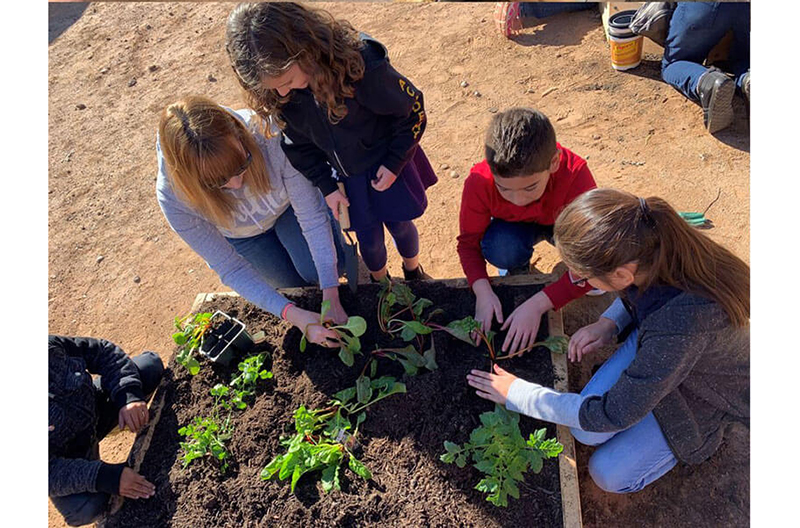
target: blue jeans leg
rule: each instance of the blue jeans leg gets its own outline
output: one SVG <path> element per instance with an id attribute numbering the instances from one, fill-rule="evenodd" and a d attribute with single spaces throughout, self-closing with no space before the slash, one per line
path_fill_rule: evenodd
<path id="1" fill-rule="evenodd" d="M 638 330 L 633 330 L 624 343 L 603 364 L 592 377 L 581 392 L 581 396 L 598 395 L 605 394 L 616 382 L 635 357 L 637 348 Z M 608 433 L 589 432 L 574 428 L 571 429 L 573 437 L 581 443 L 587 445 L 599 445 L 606 442 L 619 433 L 619 431 Z"/>
<path id="2" fill-rule="evenodd" d="M 589 472 L 596 484 L 603 490 L 614 493 L 629 493 L 639 491 L 665 474 L 677 464 L 677 460 L 670 448 L 657 421 L 651 412 L 637 424 L 619 433 L 599 447 L 589 460 Z"/>
<path id="3" fill-rule="evenodd" d="M 491 264 L 501 270 L 517 268 L 528 265 L 532 256 L 535 244 L 542 240 L 547 240 L 552 244 L 553 226 L 545 226 L 534 223 L 518 222 L 509 222 L 498 219 L 493 219 L 487 229 L 481 241 L 481 247 L 484 258 Z"/>
<path id="4" fill-rule="evenodd" d="M 737 4 L 714 2 L 683 2 L 678 4 L 673 14 L 664 48 L 662 63 L 662 78 L 691 100 L 698 102 L 699 98 L 696 92 L 698 80 L 708 69 L 702 64 L 710 51 L 724 36 L 729 30 L 734 29 L 734 44 L 731 48 L 731 63 L 736 64 L 734 74 L 740 75 L 749 68 L 749 4 Z"/>
<path id="5" fill-rule="evenodd" d="M 227 238 L 239 254 L 244 258 L 263 276 L 266 282 L 275 288 L 298 287 L 313 285 L 318 283 L 318 275 L 307 243 L 291 206 L 278 219 L 272 229 L 253 237 L 239 239 Z M 334 236 L 340 274 L 344 268 L 344 254 L 342 248 L 341 234 L 331 215 L 331 226 Z"/>
<path id="6" fill-rule="evenodd" d="M 110 496 L 105 493 L 97 492 L 93 493 L 89 492 L 84 492 L 65 496 L 50 497 L 53 504 L 62 515 L 69 526 L 80 526 L 90 524 L 103 514 L 107 507 Z"/>

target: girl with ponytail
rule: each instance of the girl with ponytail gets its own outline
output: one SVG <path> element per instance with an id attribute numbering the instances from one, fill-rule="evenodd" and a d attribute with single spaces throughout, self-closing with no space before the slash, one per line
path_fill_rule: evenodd
<path id="1" fill-rule="evenodd" d="M 594 189 L 577 198 L 562 211 L 555 224 L 553 239 L 575 283 L 587 283 L 602 290 L 619 292 L 619 296 L 598 321 L 577 331 L 570 340 L 568 356 L 572 362 L 613 342 L 616 336 L 627 336 L 616 352 L 605 362 L 579 394 L 562 393 L 519 379 L 497 366 L 494 373 L 474 371 L 466 377 L 479 395 L 535 418 L 569 426 L 575 439 L 585 444 L 599 446 L 589 461 L 589 472 L 600 488 L 617 493 L 636 492 L 667 473 L 678 461 L 696 465 L 716 452 L 727 426 L 733 422 L 749 423 L 749 266 L 732 253 L 686 223 L 664 199 L 653 197 L 645 199 L 614 189 Z"/>

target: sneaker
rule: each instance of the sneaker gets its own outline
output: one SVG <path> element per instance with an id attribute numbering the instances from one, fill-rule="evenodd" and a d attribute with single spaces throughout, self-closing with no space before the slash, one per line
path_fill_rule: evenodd
<path id="1" fill-rule="evenodd" d="M 733 121 L 733 110 L 732 101 L 735 90 L 735 83 L 729 77 L 719 70 L 712 68 L 702 75 L 698 81 L 696 92 L 699 97 L 704 114 L 704 124 L 709 133 L 713 134 L 729 126 Z"/>
<path id="2" fill-rule="evenodd" d="M 421 264 L 415 269 L 410 271 L 405 268 L 404 265 L 402 267 L 404 276 L 404 280 L 408 281 L 415 280 L 429 280 L 433 278 L 425 273 L 423 269 Z"/>
<path id="3" fill-rule="evenodd" d="M 522 22 L 520 14 L 520 2 L 497 2 L 494 11 L 493 16 L 496 27 L 504 37 L 508 38 L 520 32 L 522 28 Z"/>

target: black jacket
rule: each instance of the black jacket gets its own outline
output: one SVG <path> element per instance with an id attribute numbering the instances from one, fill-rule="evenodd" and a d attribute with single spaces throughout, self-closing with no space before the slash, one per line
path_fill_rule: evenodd
<path id="1" fill-rule="evenodd" d="M 125 464 L 107 464 L 99 460 L 97 429 L 97 405 L 98 391 L 93 384 L 91 373 L 100 375 L 102 389 L 110 395 L 118 409 L 132 402 L 145 400 L 137 368 L 123 350 L 108 341 L 90 338 L 50 335 L 48 340 L 49 360 L 48 390 L 49 394 L 49 496 L 61 496 L 84 492 L 104 492 L 118 495 L 120 475 Z"/>
<path id="2" fill-rule="evenodd" d="M 326 106 L 318 105 L 310 89 L 293 90 L 287 103 L 282 106 L 281 115 L 286 124 L 281 144 L 291 164 L 326 195 L 338 190 L 332 175 L 332 166 L 343 177 L 354 175 L 381 164 L 397 175 L 413 155 L 426 126 L 423 95 L 409 80 L 397 72 L 390 64 L 385 47 L 381 43 L 362 34 L 365 45 L 361 52 L 365 62 L 364 77 L 354 84 L 355 92 L 354 97 L 344 99 L 349 113 L 335 125 L 328 120 Z"/>

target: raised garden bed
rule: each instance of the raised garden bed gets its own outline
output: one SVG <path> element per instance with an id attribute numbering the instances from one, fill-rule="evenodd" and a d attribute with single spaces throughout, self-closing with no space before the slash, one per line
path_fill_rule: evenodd
<path id="1" fill-rule="evenodd" d="M 441 462 L 445 440 L 463 444 L 480 424 L 479 414 L 493 410 L 494 404 L 477 397 L 464 379 L 470 368 L 486 369 L 489 363 L 483 347 L 474 348 L 442 332 L 434 332 L 437 369 L 408 376 L 398 362 L 380 361 L 377 375 L 392 375 L 407 386 L 407 393 L 393 395 L 370 407 L 366 420 L 359 426 L 360 459 L 372 472 L 371 480 L 364 480 L 348 470 L 341 473 L 341 490 L 324 493 L 318 477 L 302 476 L 291 494 L 288 481 L 260 479 L 261 470 L 276 456 L 286 452 L 279 439 L 294 434 L 293 412 L 299 407 L 322 408 L 336 392 L 354 385 L 368 352 L 387 339 L 379 330 L 376 317 L 379 286 L 360 284 L 357 298 L 342 287 L 342 301 L 349 314 L 364 316 L 368 329 L 361 339 L 364 354 L 356 356 L 354 367 L 344 365 L 335 352 L 311 345 L 304 353 L 300 351 L 301 332 L 234 295 L 216 294 L 200 295 L 192 311 L 223 311 L 244 323 L 251 334 L 263 330 L 267 336 L 251 353 L 268 352 L 274 377 L 260 383 L 255 398 L 245 410 L 232 412 L 233 431 L 224 475 L 208 456 L 183 468 L 178 430 L 198 416 L 208 415 L 213 404 L 210 388 L 219 383 L 227 383 L 236 372 L 236 359 L 229 368 L 203 360 L 199 374 L 192 376 L 172 359 L 151 405 L 151 424 L 136 440 L 129 462 L 158 488 L 154 497 L 145 501 L 126 501 L 102 525 L 111 528 L 135 527 L 310 526 L 581 526 L 573 443 L 567 431 L 523 416 L 519 424 L 524 439 L 537 429 L 545 428 L 548 439 L 557 437 L 565 449 L 557 459 L 545 460 L 540 473 L 528 472 L 519 487 L 520 499 L 510 499 L 506 508 L 487 503 L 485 494 L 473 488 L 483 475 L 469 464 L 463 468 Z M 473 314 L 474 298 L 462 281 L 429 281 L 411 284 L 415 294 L 432 300 L 445 312 L 434 319 L 442 324 Z M 521 377 L 563 390 L 566 386 L 566 358 L 538 348 L 502 364 Z M 542 288 L 542 284 L 494 284 L 506 312 Z M 286 295 L 303 307 L 319 307 L 320 292 L 312 290 L 289 290 Z M 550 314 L 543 320 L 537 340 L 562 333 L 560 314 Z"/>

